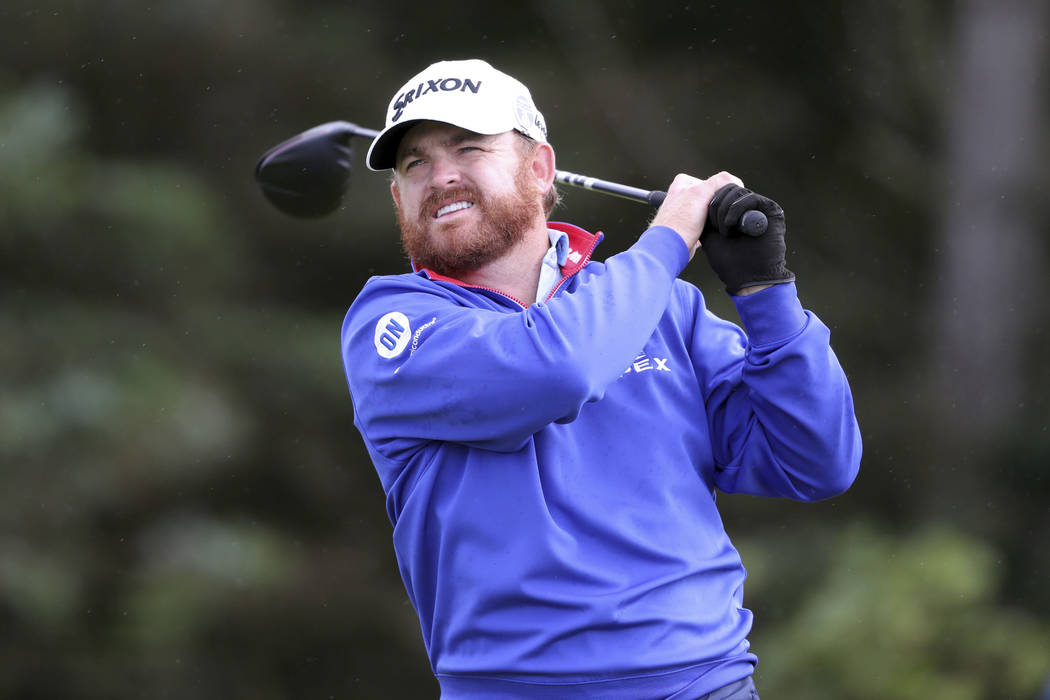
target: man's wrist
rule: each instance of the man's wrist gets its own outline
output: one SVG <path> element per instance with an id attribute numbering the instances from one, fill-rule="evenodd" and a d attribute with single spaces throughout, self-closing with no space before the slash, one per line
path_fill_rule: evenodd
<path id="1" fill-rule="evenodd" d="M 772 284 L 760 284 L 742 288 L 733 294 L 733 296 L 748 296 L 750 295 L 768 288 L 772 286 Z"/>
<path id="2" fill-rule="evenodd" d="M 760 294 L 754 294 L 746 297 L 736 296 L 731 297 L 738 312 L 744 329 L 752 345 L 759 346 L 780 342 L 795 335 L 804 328 L 807 322 L 807 316 L 799 300 L 794 282 L 779 284 L 772 284 Z"/>

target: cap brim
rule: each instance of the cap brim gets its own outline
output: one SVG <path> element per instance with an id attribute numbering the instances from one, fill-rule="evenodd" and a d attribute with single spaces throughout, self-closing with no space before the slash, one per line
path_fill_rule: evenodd
<path id="1" fill-rule="evenodd" d="M 409 129 L 424 120 L 420 119 L 415 119 L 395 124 L 385 129 L 372 141 L 366 159 L 367 166 L 374 171 L 393 169 L 396 164 L 396 156 L 400 142 Z"/>

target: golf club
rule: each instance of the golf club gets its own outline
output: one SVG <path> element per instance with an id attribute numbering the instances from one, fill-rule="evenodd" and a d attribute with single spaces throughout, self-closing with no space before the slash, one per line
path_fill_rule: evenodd
<path id="1" fill-rule="evenodd" d="M 356 136 L 374 139 L 380 132 L 345 121 L 332 121 L 311 128 L 271 148 L 262 155 L 256 165 L 255 177 L 267 199 L 282 212 L 297 217 L 315 218 L 327 215 L 338 208 L 349 185 L 351 169 L 351 137 Z M 556 182 L 596 192 L 612 195 L 657 207 L 663 202 L 667 192 L 656 190 L 647 190 L 558 169 L 555 174 Z M 752 210 L 745 213 L 737 227 L 743 234 L 759 236 L 765 232 L 768 222 L 763 212 Z"/>

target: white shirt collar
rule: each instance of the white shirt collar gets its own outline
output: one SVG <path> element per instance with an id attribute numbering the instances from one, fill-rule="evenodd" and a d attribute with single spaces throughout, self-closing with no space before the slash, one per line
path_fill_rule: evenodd
<path id="1" fill-rule="evenodd" d="M 536 301 L 544 301 L 561 278 L 561 268 L 566 262 L 569 250 L 569 236 L 564 232 L 548 228 L 547 231 L 551 245 L 541 263 L 540 276 L 537 288 Z"/>

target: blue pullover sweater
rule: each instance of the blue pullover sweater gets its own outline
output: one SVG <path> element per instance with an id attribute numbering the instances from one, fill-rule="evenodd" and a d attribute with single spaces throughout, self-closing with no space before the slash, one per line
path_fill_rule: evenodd
<path id="1" fill-rule="evenodd" d="M 426 271 L 370 278 L 345 317 L 341 349 L 358 427 L 384 487 L 398 565 L 444 698 L 691 698 L 751 674 L 756 661 L 747 640 L 752 614 L 741 603 L 745 571 L 716 510 L 715 491 L 815 501 L 845 491 L 857 474 L 862 446 L 848 383 L 829 345 L 829 330 L 799 303 L 793 282 L 734 299 L 745 330 L 710 313 L 698 288 L 676 278 L 688 262 L 688 249 L 674 230 L 653 226 L 631 248 L 598 264 L 589 258 L 601 236 L 553 222 L 571 238 L 563 279 L 547 300 L 527 306 L 494 290 L 471 287 Z"/>

